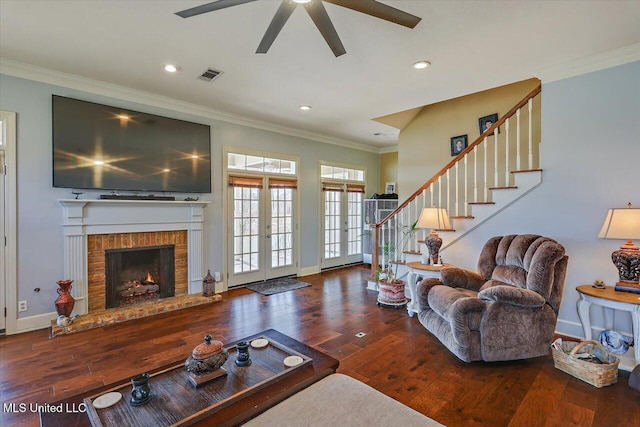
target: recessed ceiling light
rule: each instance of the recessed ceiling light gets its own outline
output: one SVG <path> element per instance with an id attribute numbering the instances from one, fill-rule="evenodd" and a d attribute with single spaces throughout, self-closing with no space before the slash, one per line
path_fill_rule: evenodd
<path id="1" fill-rule="evenodd" d="M 311 110 L 311 106 L 305 105 L 303 105 L 298 108 L 301 110 L 306 111 Z"/>
<path id="2" fill-rule="evenodd" d="M 293 0 L 293 2 L 301 4 L 308 3 L 312 1 L 310 0 Z"/>
<path id="3" fill-rule="evenodd" d="M 165 71 L 172 73 L 174 73 L 180 70 L 181 68 L 181 67 L 175 64 L 168 63 L 163 65 Z"/>
<path id="4" fill-rule="evenodd" d="M 430 66 L 431 65 L 429 61 L 423 60 L 421 61 L 419 61 L 413 64 L 413 68 L 418 69 L 424 69 Z"/>

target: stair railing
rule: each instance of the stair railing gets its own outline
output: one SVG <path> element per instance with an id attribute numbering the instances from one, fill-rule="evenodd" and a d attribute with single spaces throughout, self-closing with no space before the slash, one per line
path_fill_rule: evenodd
<path id="1" fill-rule="evenodd" d="M 402 263 L 406 262 L 406 253 L 420 253 L 419 246 L 430 230 L 422 230 L 410 241 L 399 259 L 395 260 L 385 259 L 388 255 L 379 249 L 388 243 L 398 246 L 402 233 L 400 229 L 411 225 L 416 221 L 423 207 L 445 207 L 452 218 L 471 218 L 471 206 L 475 204 L 492 204 L 490 190 L 511 187 L 512 171 L 535 170 L 539 167 L 539 156 L 537 156 L 537 143 L 534 144 L 534 99 L 542 92 L 539 84 L 517 104 L 402 203 L 392 212 L 377 224 L 371 224 L 373 243 L 371 265 L 373 278 L 379 266 L 397 262 Z M 511 122 L 515 120 L 515 135 L 510 131 Z M 500 129 L 504 125 L 504 133 L 501 137 Z M 511 135 L 515 137 L 515 142 L 510 141 Z M 526 135 L 522 134 L 526 126 Z M 515 153 L 510 149 L 515 147 Z"/>

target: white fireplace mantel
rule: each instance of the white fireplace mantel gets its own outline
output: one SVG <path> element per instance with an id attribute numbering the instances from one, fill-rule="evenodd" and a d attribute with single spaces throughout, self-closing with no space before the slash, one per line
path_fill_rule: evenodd
<path id="1" fill-rule="evenodd" d="M 76 300 L 74 311 L 85 315 L 88 311 L 88 279 L 87 236 L 95 234 L 127 233 L 187 230 L 188 276 L 188 294 L 194 294 L 202 292 L 203 264 L 203 209 L 210 201 L 176 201 L 60 199 L 59 202 L 63 207 L 64 253 L 64 277 L 74 281 L 72 294 Z"/>

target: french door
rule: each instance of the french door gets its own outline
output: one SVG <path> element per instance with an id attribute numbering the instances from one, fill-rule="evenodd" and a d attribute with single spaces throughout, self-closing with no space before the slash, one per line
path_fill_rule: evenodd
<path id="1" fill-rule="evenodd" d="M 365 186 L 342 183 L 323 182 L 322 207 L 323 216 L 321 268 L 331 268 L 362 261 L 362 203 Z"/>
<path id="2" fill-rule="evenodd" d="M 228 216 L 230 223 L 228 229 L 228 285 L 233 286 L 285 276 L 297 274 L 297 256 L 296 237 L 297 229 L 295 211 L 296 181 L 292 179 L 285 179 L 266 176 L 240 176 L 230 175 L 229 179 L 228 204 L 229 209 Z"/>

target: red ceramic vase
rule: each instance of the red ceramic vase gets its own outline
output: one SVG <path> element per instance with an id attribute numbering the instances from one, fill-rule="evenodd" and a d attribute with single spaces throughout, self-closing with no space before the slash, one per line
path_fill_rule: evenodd
<path id="1" fill-rule="evenodd" d="M 72 287 L 71 285 L 74 280 L 61 280 L 56 283 L 60 286 L 56 291 L 60 295 L 55 301 L 55 305 L 58 315 L 63 315 L 67 317 L 71 315 L 75 303 L 75 299 L 71 296 L 70 291 Z"/>

